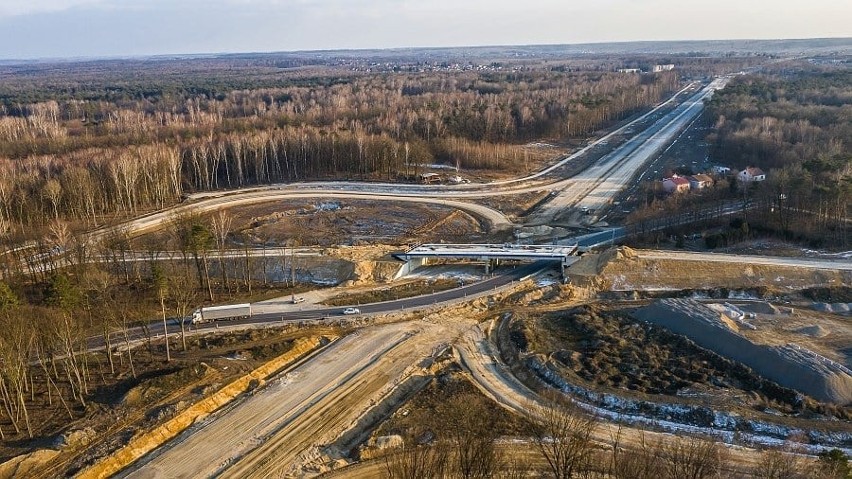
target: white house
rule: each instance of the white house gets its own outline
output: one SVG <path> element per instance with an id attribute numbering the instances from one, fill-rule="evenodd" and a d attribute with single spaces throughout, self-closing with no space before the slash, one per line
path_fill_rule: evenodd
<path id="1" fill-rule="evenodd" d="M 717 165 L 712 168 L 713 173 L 720 175 L 724 175 L 729 173 L 732 171 L 729 167 Z"/>
<path id="2" fill-rule="evenodd" d="M 713 181 L 712 178 L 707 175 L 703 174 L 698 174 L 687 177 L 690 184 L 690 189 L 700 189 L 705 188 L 712 185 Z"/>
<path id="3" fill-rule="evenodd" d="M 753 182 L 757 182 L 764 181 L 766 177 L 765 173 L 761 169 L 757 167 L 753 167 L 749 166 L 743 170 L 738 173 L 737 178 L 740 182 L 748 183 Z"/>

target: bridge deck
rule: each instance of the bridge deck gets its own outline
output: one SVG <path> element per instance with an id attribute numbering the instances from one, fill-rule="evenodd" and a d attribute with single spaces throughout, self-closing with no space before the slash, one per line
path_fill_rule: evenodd
<path id="1" fill-rule="evenodd" d="M 445 258 L 485 260 L 494 259 L 521 260 L 541 260 L 566 261 L 575 254 L 577 249 L 576 245 L 543 245 L 483 244 L 424 244 L 396 256 L 405 261 L 418 258 Z"/>

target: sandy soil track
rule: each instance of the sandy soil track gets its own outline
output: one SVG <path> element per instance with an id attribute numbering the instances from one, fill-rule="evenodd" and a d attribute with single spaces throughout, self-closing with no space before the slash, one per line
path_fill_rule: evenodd
<path id="1" fill-rule="evenodd" d="M 421 359 L 428 357 L 437 346 L 458 335 L 467 326 L 462 323 L 447 326 L 418 321 L 368 327 L 340 340 L 310 360 L 272 381 L 269 385 L 235 406 L 196 427 L 139 464 L 123 477 L 143 478 L 164 477 L 176 478 L 203 477 L 283 477 L 300 474 L 301 465 L 314 463 L 321 457 L 320 447 L 331 442 L 354 422 L 389 385 L 396 384 L 416 369 Z"/>

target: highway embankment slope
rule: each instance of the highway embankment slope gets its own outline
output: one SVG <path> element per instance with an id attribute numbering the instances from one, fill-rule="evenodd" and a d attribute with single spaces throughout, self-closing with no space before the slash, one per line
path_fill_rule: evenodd
<path id="1" fill-rule="evenodd" d="M 323 345 L 328 340 L 320 337 L 297 339 L 292 348 L 283 354 L 220 389 L 216 392 L 192 405 L 171 419 L 150 430 L 141 433 L 132 438 L 124 447 L 81 472 L 77 477 L 81 479 L 105 478 L 111 477 L 140 458 L 178 436 L 193 425 L 201 421 L 249 390 L 256 387 L 272 375 Z"/>
<path id="2" fill-rule="evenodd" d="M 852 376 L 847 368 L 806 348 L 793 344 L 778 346 L 756 344 L 734 330 L 731 321 L 695 300 L 670 298 L 657 301 L 635 312 L 634 316 L 641 320 L 662 326 L 678 334 L 684 335 L 699 345 L 729 359 L 745 364 L 759 374 L 779 384 L 801 392 L 819 400 L 842 405 L 852 403 Z"/>

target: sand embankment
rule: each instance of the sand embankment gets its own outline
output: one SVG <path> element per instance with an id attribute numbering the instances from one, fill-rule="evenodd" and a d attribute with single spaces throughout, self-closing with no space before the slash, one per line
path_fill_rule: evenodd
<path id="1" fill-rule="evenodd" d="M 637 311 L 634 316 L 641 320 L 656 324 L 689 338 L 697 344 L 722 356 L 744 364 L 762 376 L 779 384 L 801 392 L 819 400 L 842 405 L 852 403 L 852 372 L 842 365 L 800 346 L 793 344 L 782 346 L 769 346 L 754 343 L 730 327 L 720 314 L 697 301 L 689 299 L 663 299 Z"/>
<path id="2" fill-rule="evenodd" d="M 122 470 L 140 458 L 174 438 L 197 421 L 204 418 L 233 400 L 241 394 L 256 386 L 267 378 L 320 346 L 325 340 L 319 336 L 305 339 L 297 339 L 290 350 L 247 374 L 235 380 L 208 397 L 199 401 L 164 423 L 132 438 L 127 445 L 81 472 L 77 477 L 78 479 L 107 478 Z"/>

